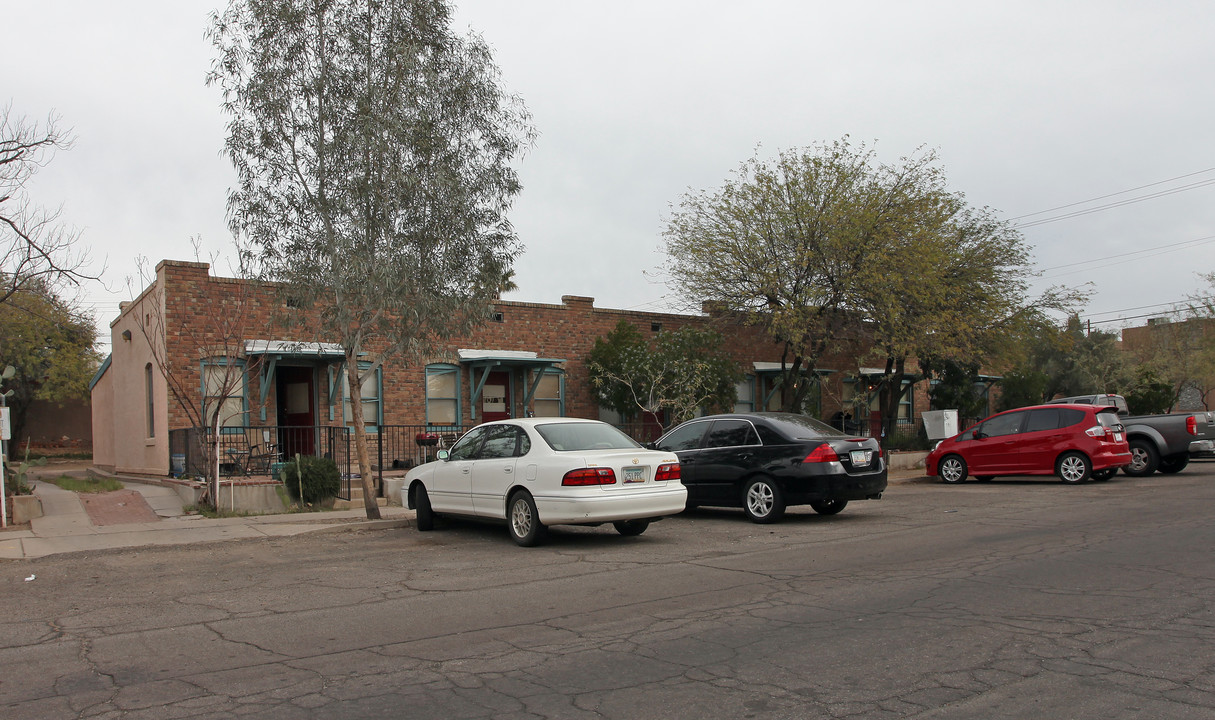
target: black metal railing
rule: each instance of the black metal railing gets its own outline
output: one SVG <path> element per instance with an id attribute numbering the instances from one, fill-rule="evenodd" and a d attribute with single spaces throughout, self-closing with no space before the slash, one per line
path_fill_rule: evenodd
<path id="1" fill-rule="evenodd" d="M 327 426 L 229 426 L 221 429 L 218 438 L 219 473 L 221 477 L 266 476 L 277 479 L 280 465 L 296 455 L 328 457 L 335 461 L 342 476 L 342 499 L 349 499 L 352 478 L 358 470 L 352 429 L 347 427 Z M 433 460 L 438 450 L 450 448 L 465 432 L 462 426 L 397 425 L 379 426 L 378 431 L 367 434 L 369 456 L 378 486 L 386 470 L 409 468 Z M 216 448 L 213 433 L 197 428 L 170 430 L 170 474 L 187 477 L 206 477 L 206 467 Z"/>
<path id="2" fill-rule="evenodd" d="M 227 426 L 220 429 L 218 437 L 208 429 L 194 428 L 171 430 L 169 434 L 170 474 L 187 477 L 206 477 L 206 466 L 217 453 L 220 477 L 265 476 L 276 479 L 282 464 L 296 455 L 326 457 L 334 460 L 342 477 L 340 499 L 350 499 L 353 438 L 349 428 L 329 426 Z"/>
<path id="3" fill-rule="evenodd" d="M 384 470 L 405 469 L 433 460 L 437 451 L 441 449 L 450 449 L 466 430 L 463 426 L 453 425 L 446 426 L 428 425 L 381 425 L 377 433 L 368 435 L 369 447 L 372 461 L 382 479 Z"/>

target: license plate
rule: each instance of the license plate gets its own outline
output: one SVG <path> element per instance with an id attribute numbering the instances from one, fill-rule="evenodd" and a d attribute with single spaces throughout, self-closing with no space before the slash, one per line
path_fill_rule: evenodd
<path id="1" fill-rule="evenodd" d="M 872 460 L 872 450 L 854 450 L 850 452 L 850 458 L 852 466 L 868 466 Z"/>
<path id="2" fill-rule="evenodd" d="M 627 467 L 623 469 L 623 483 L 627 484 L 632 483 L 640 483 L 645 481 L 645 467 Z"/>
<path id="3" fill-rule="evenodd" d="M 1115 432 L 1114 435 L 1114 439 L 1116 442 L 1120 442 L 1124 439 L 1122 433 Z"/>

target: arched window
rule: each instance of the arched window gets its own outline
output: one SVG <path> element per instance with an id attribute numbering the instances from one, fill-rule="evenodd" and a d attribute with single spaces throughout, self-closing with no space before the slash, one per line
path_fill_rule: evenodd
<path id="1" fill-rule="evenodd" d="M 147 363 L 145 367 L 146 422 L 147 438 L 155 438 L 155 409 L 154 394 L 153 367 L 151 363 Z"/>

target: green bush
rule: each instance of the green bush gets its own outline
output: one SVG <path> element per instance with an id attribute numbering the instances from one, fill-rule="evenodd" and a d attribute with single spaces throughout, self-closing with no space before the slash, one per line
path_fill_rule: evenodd
<path id="1" fill-rule="evenodd" d="M 310 456 L 296 456 L 296 458 L 286 463 L 280 473 L 280 479 L 293 501 L 300 501 L 302 492 L 302 502 L 309 504 L 314 504 L 329 498 L 336 497 L 340 491 L 341 475 L 336 463 L 332 459 Z"/>

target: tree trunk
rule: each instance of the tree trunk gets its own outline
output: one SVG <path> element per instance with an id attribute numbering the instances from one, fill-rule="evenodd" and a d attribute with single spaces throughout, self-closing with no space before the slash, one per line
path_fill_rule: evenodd
<path id="1" fill-rule="evenodd" d="M 357 352 L 346 351 L 347 376 L 350 398 L 351 414 L 354 430 L 356 453 L 362 485 L 366 515 L 368 519 L 380 519 L 381 515 L 376 495 L 369 454 L 365 423 L 362 406 L 361 387 L 357 358 Z"/>
<path id="2" fill-rule="evenodd" d="M 879 394 L 879 403 L 882 438 L 879 438 L 883 443 L 892 436 L 898 417 L 899 405 L 904 393 L 903 386 L 903 380 L 906 364 L 906 356 L 888 357 L 885 369 L 886 373 Z"/>

